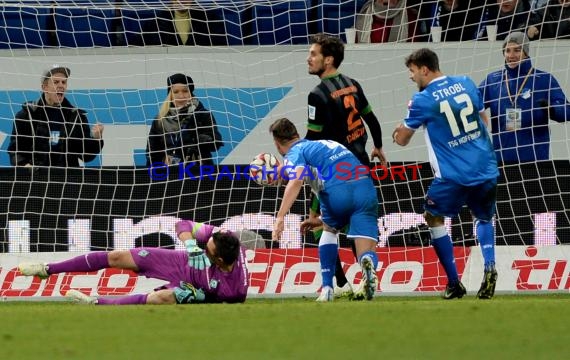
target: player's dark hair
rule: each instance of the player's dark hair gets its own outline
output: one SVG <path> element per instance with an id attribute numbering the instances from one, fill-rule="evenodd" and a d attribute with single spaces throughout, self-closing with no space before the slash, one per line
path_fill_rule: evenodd
<path id="1" fill-rule="evenodd" d="M 230 265 L 234 263 L 237 259 L 239 255 L 240 249 L 240 244 L 239 240 L 236 235 L 232 232 L 215 232 L 212 236 L 214 243 L 216 247 L 216 252 L 215 256 L 222 258 L 222 259 L 226 265 Z"/>
<path id="2" fill-rule="evenodd" d="M 435 72 L 440 71 L 438 57 L 436 53 L 430 49 L 426 48 L 422 48 L 412 52 L 405 60 L 405 65 L 409 68 L 413 64 L 419 68 L 423 66 L 427 67 L 430 71 Z"/>
<path id="3" fill-rule="evenodd" d="M 344 43 L 337 37 L 331 36 L 324 33 L 319 33 L 312 36 L 311 39 L 310 44 L 317 44 L 321 46 L 321 52 L 323 57 L 332 56 L 334 59 L 333 64 L 335 68 L 339 68 L 344 59 Z"/>
<path id="4" fill-rule="evenodd" d="M 291 121 L 286 118 L 280 118 L 273 123 L 268 130 L 272 133 L 274 139 L 278 141 L 279 143 L 283 144 L 300 137 L 295 126 Z"/>

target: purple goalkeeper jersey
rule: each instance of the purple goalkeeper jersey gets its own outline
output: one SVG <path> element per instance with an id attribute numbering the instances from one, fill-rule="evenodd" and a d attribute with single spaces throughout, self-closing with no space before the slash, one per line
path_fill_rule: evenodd
<path id="1" fill-rule="evenodd" d="M 157 279 L 169 281 L 164 287 L 169 288 L 179 287 L 181 281 L 188 282 L 196 288 L 203 290 L 206 295 L 206 302 L 210 303 L 229 302 L 245 302 L 249 285 L 249 279 L 246 265 L 245 248 L 241 247 L 239 256 L 230 272 L 225 272 L 213 265 L 203 270 L 192 268 L 188 265 L 188 255 L 186 251 L 144 247 L 130 250 L 134 260 L 139 270 L 138 274 Z"/>
<path id="2" fill-rule="evenodd" d="M 197 288 L 202 289 L 206 295 L 206 302 L 226 302 L 231 303 L 240 302 L 244 302 L 246 298 L 249 285 L 246 261 L 245 248 L 241 247 L 239 256 L 230 272 L 225 272 L 215 265 L 210 266 L 207 270 L 200 270 L 188 267 L 190 271 L 190 279 L 188 282 L 192 284 Z"/>

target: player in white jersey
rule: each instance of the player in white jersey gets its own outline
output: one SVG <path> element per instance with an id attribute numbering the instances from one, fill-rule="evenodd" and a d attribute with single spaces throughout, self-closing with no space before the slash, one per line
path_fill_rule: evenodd
<path id="1" fill-rule="evenodd" d="M 405 61 L 410 73 L 410 79 L 418 85 L 419 92 L 415 94 L 409 104 L 407 118 L 393 131 L 393 141 L 402 146 L 406 146 L 417 129 L 423 126 L 431 165 L 434 172 L 434 179 L 426 195 L 424 218 L 430 228 L 433 246 L 447 274 L 448 283 L 442 298 L 446 299 L 461 298 L 467 293 L 459 278 L 453 253 L 453 245 L 444 225 L 444 217 L 455 217 L 463 205 L 467 205 L 475 219 L 477 237 L 480 243 L 485 264 L 483 281 L 477 296 L 482 299 L 489 299 L 493 297 L 497 278 L 494 249 L 495 239 L 492 221 L 495 211 L 497 178 L 499 174 L 495 154 L 486 127 L 488 120 L 478 88 L 471 79 L 465 76 L 446 76 L 439 70 L 439 61 L 436 53 L 429 49 L 423 48 L 413 52 Z"/>

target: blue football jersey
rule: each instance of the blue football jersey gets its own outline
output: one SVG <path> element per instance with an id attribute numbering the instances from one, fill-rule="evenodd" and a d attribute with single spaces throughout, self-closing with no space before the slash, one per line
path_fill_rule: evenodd
<path id="1" fill-rule="evenodd" d="M 285 156 L 284 166 L 288 173 L 295 173 L 299 167 L 304 169 L 302 174 L 303 180 L 307 181 L 311 186 L 312 190 L 317 193 L 324 188 L 344 183 L 348 180 L 365 177 L 365 175 L 356 175 L 356 168 L 363 166 L 353 153 L 340 143 L 329 140 L 323 140 L 311 141 L 302 139 L 293 145 Z"/>
<path id="2" fill-rule="evenodd" d="M 436 177 L 451 181 L 466 186 L 475 185 L 498 176 L 497 161 L 489 135 L 479 113 L 484 110 L 482 98 L 478 89 L 471 79 L 465 76 L 442 76 L 434 80 L 424 89 L 414 95 L 409 105 L 408 115 L 404 122 L 405 126 L 411 129 L 416 130 L 423 126 L 430 161 Z"/>

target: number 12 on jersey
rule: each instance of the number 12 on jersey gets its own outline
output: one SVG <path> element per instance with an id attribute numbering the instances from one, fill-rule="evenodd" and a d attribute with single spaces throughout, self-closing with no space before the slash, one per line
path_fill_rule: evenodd
<path id="1" fill-rule="evenodd" d="M 467 133 L 477 129 L 478 127 L 478 120 L 469 121 L 468 118 L 474 111 L 473 105 L 470 97 L 466 94 L 460 94 L 452 98 L 459 105 L 463 105 L 459 113 L 460 120 L 457 118 L 448 100 L 440 101 L 440 113 L 444 113 L 446 117 L 451 130 L 452 135 L 455 137 L 461 135 L 461 131 L 459 127 L 459 121 L 461 121 L 464 132 Z"/>

